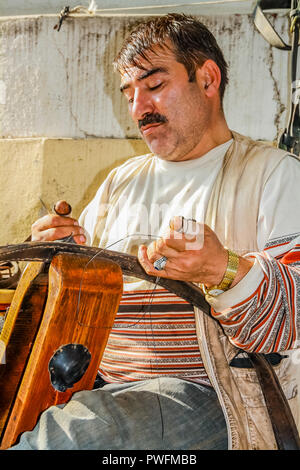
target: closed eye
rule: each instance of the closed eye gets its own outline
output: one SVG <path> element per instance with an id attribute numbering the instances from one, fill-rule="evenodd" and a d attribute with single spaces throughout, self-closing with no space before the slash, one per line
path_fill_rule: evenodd
<path id="1" fill-rule="evenodd" d="M 162 84 L 163 83 L 159 83 L 159 84 L 148 88 L 151 90 L 155 90 L 159 88 Z"/>

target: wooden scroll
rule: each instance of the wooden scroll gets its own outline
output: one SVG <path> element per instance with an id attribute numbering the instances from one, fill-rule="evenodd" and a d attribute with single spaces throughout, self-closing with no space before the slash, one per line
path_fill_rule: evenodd
<path id="1" fill-rule="evenodd" d="M 66 403 L 77 390 L 92 390 L 98 369 L 119 304 L 122 293 L 122 272 L 119 266 L 110 260 L 100 259 L 91 260 L 89 256 L 75 254 L 57 254 L 53 259 L 48 270 L 47 264 L 42 262 L 30 263 L 25 270 L 17 288 L 0 337 L 2 348 L 2 360 L 0 366 L 0 429 L 1 449 L 9 448 L 15 443 L 22 432 L 32 430 L 36 423 L 40 414 L 51 405 Z"/>

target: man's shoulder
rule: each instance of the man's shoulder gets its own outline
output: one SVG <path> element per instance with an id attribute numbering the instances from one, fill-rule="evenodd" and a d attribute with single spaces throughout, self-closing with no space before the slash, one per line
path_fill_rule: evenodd
<path id="1" fill-rule="evenodd" d="M 127 160 L 117 167 L 117 169 L 124 169 L 132 167 L 138 167 L 142 166 L 146 163 L 153 159 L 154 155 L 152 153 L 148 153 L 146 154 L 140 155 L 132 157 L 129 157 Z"/>
<path id="2" fill-rule="evenodd" d="M 148 153 L 138 156 L 130 157 L 124 162 L 115 168 L 113 171 L 115 177 L 121 176 L 124 177 L 127 175 L 129 176 L 144 170 L 146 170 L 151 163 L 154 157 L 153 153 Z"/>
<path id="3" fill-rule="evenodd" d="M 256 139 L 233 132 L 234 139 L 236 143 L 249 157 L 257 157 L 264 160 L 269 161 L 271 156 L 271 161 L 275 160 L 279 161 L 286 157 L 289 158 L 293 158 L 299 161 L 299 157 L 286 150 L 277 147 L 275 143 L 271 141 Z"/>
<path id="4" fill-rule="evenodd" d="M 108 178 L 113 185 L 118 187 L 121 183 L 122 187 L 127 181 L 131 181 L 136 176 L 142 173 L 146 173 L 151 165 L 154 156 L 151 152 L 147 154 L 140 155 L 138 156 L 130 157 L 124 162 L 112 170 Z"/>

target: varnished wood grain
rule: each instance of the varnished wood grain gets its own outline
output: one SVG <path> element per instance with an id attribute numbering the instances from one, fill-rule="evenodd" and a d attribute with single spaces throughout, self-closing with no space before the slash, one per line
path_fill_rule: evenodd
<path id="1" fill-rule="evenodd" d="M 25 365 L 28 359 L 37 329 L 41 319 L 41 312 L 43 311 L 47 290 L 47 278 L 43 271 L 44 263 L 31 263 L 25 271 L 23 277 L 17 288 L 8 314 L 14 319 L 13 324 L 13 330 L 9 341 L 5 351 L 5 355 L 0 366 L 0 438 L 2 435 L 13 403 L 23 374 Z"/>
<path id="2" fill-rule="evenodd" d="M 16 397 L 14 405 L 10 413 L 2 439 L 1 448 L 7 448 L 14 444 L 21 433 L 34 427 L 41 412 L 52 405 L 66 403 L 76 391 L 92 389 L 97 372 L 118 307 L 122 292 L 122 273 L 120 267 L 111 261 L 99 259 L 89 262 L 90 258 L 80 255 L 60 254 L 54 257 L 49 270 L 48 291 L 47 300 L 38 331 Z M 54 353 L 63 345 L 72 343 L 81 344 L 88 348 L 91 355 L 91 361 L 85 375 L 71 388 L 64 392 L 60 392 L 54 389 L 51 383 L 48 367 L 49 362 Z"/>
<path id="3" fill-rule="evenodd" d="M 147 275 L 142 269 L 138 262 L 137 258 L 133 256 L 93 247 L 88 247 L 67 243 L 48 243 L 33 242 L 17 245 L 11 245 L 0 247 L 0 260 L 31 260 L 50 261 L 57 252 L 66 253 L 81 253 L 91 257 L 96 257 L 100 256 L 105 258 L 110 259 L 119 264 L 124 274 L 130 275 L 153 282 L 153 277 Z M 259 357 L 259 354 L 251 353 L 251 357 L 262 390 L 265 397 L 270 420 L 272 424 L 278 448 L 284 450 L 293 448 L 300 451 L 300 440 L 290 408 L 279 383 L 276 378 L 276 374 L 271 365 L 266 361 L 262 362 Z M 210 313 L 210 306 L 206 301 L 200 288 L 191 283 L 166 279 L 158 278 L 155 281 L 161 286 L 181 297 L 200 309 L 214 320 Z M 288 426 L 281 426 L 285 422 Z M 272 380 L 268 380 L 271 376 Z"/>

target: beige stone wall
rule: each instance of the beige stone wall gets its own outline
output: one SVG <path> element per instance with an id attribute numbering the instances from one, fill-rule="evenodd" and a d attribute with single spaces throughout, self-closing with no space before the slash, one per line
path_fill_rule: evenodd
<path id="1" fill-rule="evenodd" d="M 119 91 L 120 77 L 112 71 L 112 61 L 133 24 L 142 20 L 142 16 L 97 16 L 93 17 L 81 16 L 67 18 L 59 32 L 53 29 L 58 19 L 57 0 L 50 1 L 56 7 L 47 12 L 43 1 L 14 0 L 8 3 L 4 12 L 0 10 L 0 200 L 0 245 L 23 242 L 28 236 L 32 222 L 45 213 L 40 198 L 50 207 L 59 199 L 67 199 L 73 207 L 73 214 L 76 218 L 86 204 L 90 200 L 110 169 L 131 156 L 148 152 L 135 125 L 130 121 L 126 102 Z M 254 138 L 274 141 L 285 123 L 288 84 L 287 77 L 288 54 L 270 47 L 254 27 L 250 9 L 246 11 L 238 10 L 237 1 L 231 11 L 221 8 L 212 1 L 209 11 L 200 7 L 194 12 L 215 34 L 230 67 L 230 79 L 225 97 L 224 107 L 229 126 L 233 129 Z M 288 41 L 288 22 L 285 14 L 272 15 L 271 20 L 281 36 Z M 26 16 L 14 16 L 23 5 Z M 44 8 L 31 11 L 33 4 Z"/>
<path id="2" fill-rule="evenodd" d="M 0 138 L 29 138 L 36 137 L 61 138 L 140 138 L 139 131 L 129 117 L 127 104 L 119 89 L 120 76 L 113 72 L 112 62 L 133 25 L 144 18 L 129 17 L 72 17 L 67 19 L 59 32 L 53 29 L 58 20 L 56 15 L 32 17 L 0 17 Z M 214 5 L 215 14 L 199 17 L 215 35 L 229 65 L 229 81 L 224 100 L 224 111 L 230 127 L 236 131 L 256 139 L 275 140 L 285 124 L 288 87 L 288 53 L 270 47 L 254 27 L 252 15 L 220 15 L 219 8 Z M 278 15 L 270 19 L 279 34 L 288 42 L 288 21 L 286 16 Z"/>
<path id="3" fill-rule="evenodd" d="M 37 138 L 35 139 L 0 139 L 1 170 L 0 177 L 1 217 L 0 245 L 23 242 L 30 233 L 31 224 L 39 217 L 47 213 L 40 202 L 40 198 L 50 209 L 57 200 L 66 199 L 73 207 L 73 216 L 78 217 L 82 210 L 94 195 L 99 186 L 112 168 L 123 162 L 129 157 L 150 152 L 144 142 L 137 139 L 57 139 Z"/>

